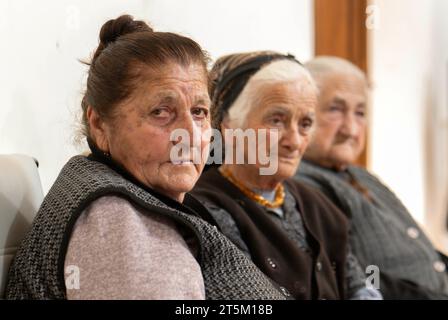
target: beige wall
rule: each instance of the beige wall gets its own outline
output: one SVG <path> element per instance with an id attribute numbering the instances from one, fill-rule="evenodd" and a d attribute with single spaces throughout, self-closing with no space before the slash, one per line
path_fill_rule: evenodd
<path id="1" fill-rule="evenodd" d="M 443 228 L 445 224 L 447 185 L 448 176 L 447 171 L 447 99 L 448 21 L 445 16 L 448 11 L 448 2 L 444 0 L 376 0 L 371 3 L 377 5 L 379 12 L 379 23 L 369 33 L 371 79 L 373 84 L 372 93 L 372 117 L 369 167 L 375 172 L 393 189 L 408 208 L 418 222 L 424 225 L 430 236 L 439 246 L 446 250 Z"/>
<path id="2" fill-rule="evenodd" d="M 187 0 L 92 0 L 0 0 L 0 153 L 24 153 L 38 158 L 41 164 L 40 169 L 44 190 L 48 190 L 67 158 L 83 150 L 73 145 L 72 140 L 76 127 L 80 101 L 87 69 L 76 60 L 87 58 L 97 45 L 99 29 L 106 20 L 127 13 L 150 21 L 156 30 L 181 32 L 194 38 L 215 58 L 225 53 L 244 50 L 274 49 L 292 53 L 302 60 L 309 60 L 313 51 L 312 0 L 279 0 L 275 1 L 261 0 Z"/>

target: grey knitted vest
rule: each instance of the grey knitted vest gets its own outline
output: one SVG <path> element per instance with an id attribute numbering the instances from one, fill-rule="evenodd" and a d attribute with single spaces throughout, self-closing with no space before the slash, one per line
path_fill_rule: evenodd
<path id="1" fill-rule="evenodd" d="M 223 235 L 214 227 L 200 218 L 171 208 L 143 189 L 127 180 L 106 165 L 82 156 L 74 156 L 64 167 L 43 202 L 36 216 L 31 229 L 23 241 L 11 266 L 6 292 L 6 299 L 66 299 L 64 275 L 64 263 L 67 247 L 74 224 L 81 213 L 91 202 L 104 195 L 115 194 L 123 197 L 149 211 L 170 217 L 191 230 L 198 238 L 200 250 L 198 260 L 202 271 L 207 299 L 281 299 L 285 298 L 259 269 Z"/>

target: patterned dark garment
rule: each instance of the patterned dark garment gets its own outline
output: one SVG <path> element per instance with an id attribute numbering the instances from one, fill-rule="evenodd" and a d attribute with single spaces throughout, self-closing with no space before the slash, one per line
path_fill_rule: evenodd
<path id="1" fill-rule="evenodd" d="M 363 267 L 374 265 L 379 267 L 381 278 L 381 291 L 386 298 L 393 299 L 400 299 L 404 297 L 411 299 L 448 299 L 448 277 L 443 258 L 437 251 L 401 202 L 392 191 L 367 171 L 361 168 L 353 166 L 348 167 L 347 171 L 339 172 L 324 168 L 308 161 L 302 161 L 295 177 L 301 182 L 306 183 L 319 189 L 331 199 L 351 220 L 351 234 L 350 241 L 353 252 Z M 405 291 L 409 291 L 407 297 Z"/>
<path id="2" fill-rule="evenodd" d="M 144 189 L 126 179 L 108 166 L 82 156 L 75 156 L 66 164 L 46 197 L 34 221 L 31 229 L 21 245 L 11 267 L 6 292 L 6 299 L 66 299 L 64 275 L 64 260 L 71 232 L 78 217 L 90 203 L 101 196 L 114 194 L 121 196 L 151 212 L 167 216 L 189 229 L 196 235 L 200 247 L 198 259 L 204 280 L 206 299 L 285 299 L 285 297 L 267 277 L 238 249 L 212 225 L 197 216 L 173 209 Z"/>
<path id="3" fill-rule="evenodd" d="M 285 188 L 285 198 L 283 206 L 281 208 L 282 216 L 270 209 L 266 209 L 266 213 L 272 220 L 277 225 L 284 230 L 288 237 L 302 250 L 310 254 L 312 250 L 307 237 L 306 231 L 303 224 L 301 214 L 297 214 L 297 206 L 294 198 L 287 188 Z M 222 231 L 229 239 L 250 258 L 250 251 L 243 239 L 234 219 L 227 211 L 217 206 L 210 202 L 202 201 L 214 218 Z M 365 287 L 365 276 L 359 265 L 357 260 L 348 248 L 346 264 L 346 271 L 347 297 L 350 298 L 359 290 Z"/>
<path id="4" fill-rule="evenodd" d="M 223 233 L 251 257 L 253 262 L 268 276 L 291 293 L 297 299 L 345 299 L 345 274 L 346 270 L 345 266 L 348 235 L 347 230 L 348 224 L 346 219 L 332 203 L 321 194 L 308 187 L 288 179 L 283 182 L 287 190 L 293 195 L 297 209 L 292 213 L 298 215 L 303 212 L 302 220 L 307 235 L 307 242 L 311 248 L 310 253 L 301 250 L 296 241 L 292 239 L 284 229 L 273 221 L 264 207 L 246 196 L 240 189 L 227 179 L 216 168 L 212 168 L 203 174 L 192 191 L 193 195 L 208 205 L 210 210 L 214 207 L 222 208 L 214 216 Z M 227 212 L 227 215 L 219 216 L 222 212 Z"/>

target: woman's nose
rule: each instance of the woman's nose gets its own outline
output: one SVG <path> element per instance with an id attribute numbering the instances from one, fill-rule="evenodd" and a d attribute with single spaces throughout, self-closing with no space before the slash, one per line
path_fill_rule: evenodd
<path id="1" fill-rule="evenodd" d="M 359 130 L 359 125 L 354 114 L 350 113 L 348 113 L 345 117 L 341 127 L 340 132 L 347 136 L 354 137 L 358 136 Z"/>
<path id="2" fill-rule="evenodd" d="M 178 124 L 179 127 L 185 130 L 187 134 L 188 134 L 190 147 L 195 147 L 200 146 L 201 142 L 201 135 L 202 133 L 201 126 L 196 122 L 191 114 L 183 116 L 181 121 L 182 122 Z"/>
<path id="3" fill-rule="evenodd" d="M 301 138 L 302 140 L 299 130 L 298 125 L 292 125 L 288 130 L 283 133 L 283 137 L 284 143 L 282 144 L 292 150 L 298 149 L 301 143 Z"/>

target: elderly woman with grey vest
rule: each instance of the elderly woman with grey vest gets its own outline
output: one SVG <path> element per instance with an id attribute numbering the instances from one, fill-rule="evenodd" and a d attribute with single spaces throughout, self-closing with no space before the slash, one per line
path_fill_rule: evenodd
<path id="1" fill-rule="evenodd" d="M 290 179 L 294 174 L 310 138 L 312 131 L 317 94 L 315 85 L 309 74 L 294 57 L 273 52 L 254 52 L 224 56 L 216 62 L 211 72 L 211 84 L 212 112 L 214 127 L 220 130 L 224 140 L 224 163 L 220 166 L 211 166 L 200 178 L 193 192 L 209 209 L 223 232 L 266 274 L 296 299 L 380 299 L 381 295 L 375 289 L 366 287 L 364 275 L 347 245 L 348 232 L 346 218 L 335 206 L 320 193 Z M 221 150 L 217 138 L 210 158 L 219 163 Z M 256 139 L 245 143 L 238 143 L 236 132 L 243 132 L 248 140 L 252 136 Z M 267 163 L 261 155 L 265 151 L 269 159 Z"/>
<path id="2" fill-rule="evenodd" d="M 297 179 L 321 190 L 350 218 L 351 225 L 350 242 L 354 253 L 364 268 L 372 266 L 376 269 L 380 290 L 386 299 L 448 299 L 448 278 L 443 256 L 437 252 L 429 240 L 394 193 L 377 178 L 364 169 L 353 165 L 364 148 L 367 120 L 366 114 L 367 94 L 367 83 L 365 75 L 360 69 L 347 61 L 334 57 L 317 57 L 305 65 L 316 81 L 319 89 L 319 102 L 316 112 L 316 130 L 297 173 Z"/>
<path id="3" fill-rule="evenodd" d="M 82 104 L 85 133 L 92 152 L 89 156 L 74 156 L 64 167 L 44 200 L 31 229 L 24 240 L 11 267 L 6 293 L 7 299 L 275 299 L 286 299 L 279 288 L 218 230 L 212 216 L 187 192 L 193 187 L 203 168 L 204 161 L 192 159 L 193 150 L 208 154 L 210 119 L 206 57 L 199 45 L 190 39 L 176 34 L 153 31 L 145 22 L 133 20 L 131 16 L 122 16 L 104 24 L 100 33 L 100 43 L 90 64 L 86 91 Z M 171 151 L 176 145 L 188 142 L 170 138 L 174 129 L 182 129 L 197 138 L 191 147 L 179 157 L 173 157 Z"/>

